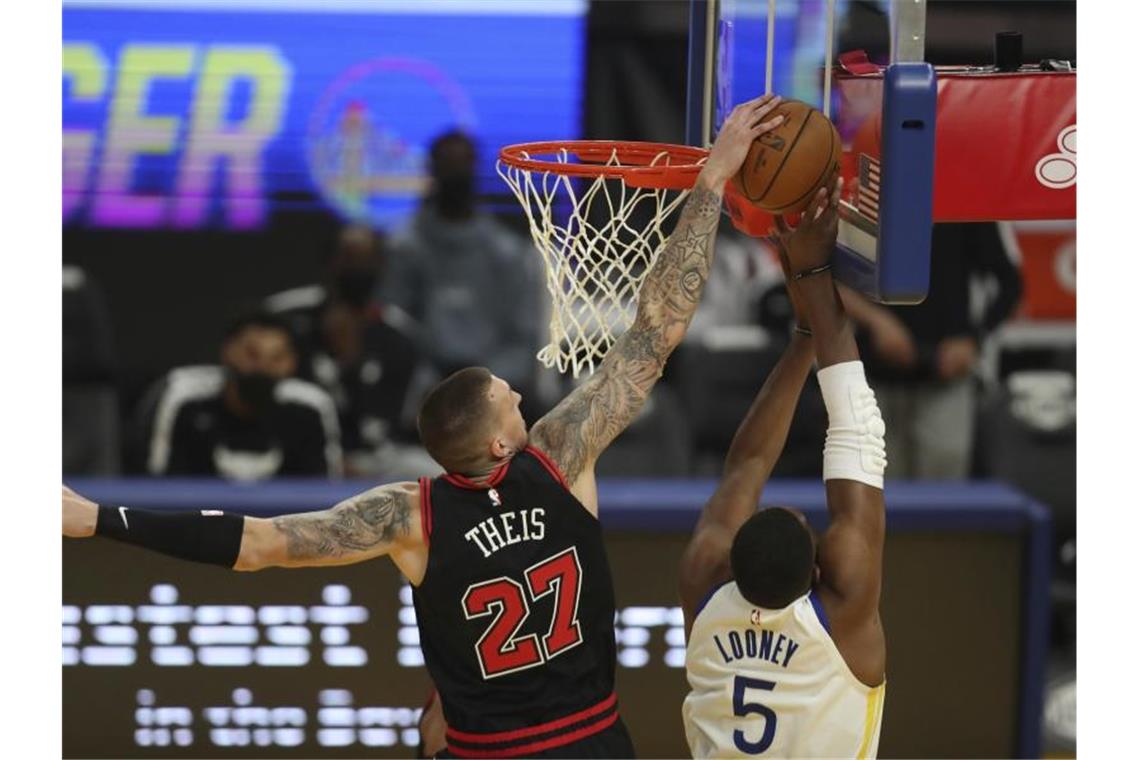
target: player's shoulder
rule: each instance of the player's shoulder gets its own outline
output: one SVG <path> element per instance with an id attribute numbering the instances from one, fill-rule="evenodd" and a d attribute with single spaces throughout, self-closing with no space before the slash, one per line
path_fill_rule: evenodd
<path id="1" fill-rule="evenodd" d="M 695 603 L 693 607 L 693 617 L 694 621 L 701 619 L 703 615 L 709 617 L 718 614 L 726 608 L 739 608 L 743 599 L 738 590 L 735 581 L 731 578 L 714 582 Z"/>
<path id="2" fill-rule="evenodd" d="M 532 440 L 515 458 L 511 465 L 511 469 L 517 474 L 537 484 L 557 486 L 561 490 L 570 492 L 570 484 L 557 461 L 541 446 L 541 441 L 537 443 Z"/>
<path id="3" fill-rule="evenodd" d="M 353 502 L 377 498 L 396 498 L 418 507 L 421 491 L 421 480 L 399 481 L 391 482 L 378 485 L 361 492 L 349 500 Z"/>

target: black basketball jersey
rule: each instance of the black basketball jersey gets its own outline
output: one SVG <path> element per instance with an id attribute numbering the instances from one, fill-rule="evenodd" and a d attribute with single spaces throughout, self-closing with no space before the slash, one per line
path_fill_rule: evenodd
<path id="1" fill-rule="evenodd" d="M 425 663 L 439 691 L 448 729 L 448 749 L 457 756 L 493 757 L 530 756 L 579 742 L 613 727 L 621 730 L 614 691 L 615 655 L 613 587 L 599 523 L 570 492 L 559 470 L 542 451 L 529 446 L 480 485 L 454 473 L 420 481 L 423 527 L 430 551 L 425 577 L 413 594 Z"/>

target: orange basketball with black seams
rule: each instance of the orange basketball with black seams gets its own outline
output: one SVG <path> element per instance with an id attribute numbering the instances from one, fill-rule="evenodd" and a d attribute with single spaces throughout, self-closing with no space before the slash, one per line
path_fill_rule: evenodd
<path id="1" fill-rule="evenodd" d="M 746 159 L 733 182 L 742 195 L 755 205 L 773 214 L 788 214 L 802 211 L 810 202 L 816 191 L 830 181 L 839 169 L 841 157 L 841 141 L 835 126 L 823 113 L 801 101 L 791 100 L 782 103 L 767 119 L 778 113 L 784 115 L 784 121 L 775 129 L 762 135 L 753 142 Z"/>

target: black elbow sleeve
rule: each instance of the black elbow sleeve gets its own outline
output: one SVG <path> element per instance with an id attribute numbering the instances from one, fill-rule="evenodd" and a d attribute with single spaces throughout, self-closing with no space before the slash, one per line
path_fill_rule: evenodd
<path id="1" fill-rule="evenodd" d="M 149 549 L 181 559 L 233 568 L 239 555 L 244 525 L 244 517 L 211 510 L 196 512 L 167 512 L 100 505 L 95 534 Z"/>

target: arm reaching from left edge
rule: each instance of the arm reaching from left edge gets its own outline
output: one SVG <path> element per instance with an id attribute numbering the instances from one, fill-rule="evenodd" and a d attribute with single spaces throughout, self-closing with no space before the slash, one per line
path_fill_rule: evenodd
<path id="1" fill-rule="evenodd" d="M 387 554 L 403 555 L 423 543 L 419 523 L 419 484 L 409 482 L 384 485 L 354 496 L 327 510 L 294 514 L 266 519 L 211 512 L 170 512 L 98 505 L 63 486 L 63 535 L 70 537 L 105 536 L 187 560 L 221 565 L 244 572 L 273 567 L 300 567 L 351 564 Z M 393 556 L 413 581 L 418 574 L 405 567 L 407 556 Z"/>
<path id="2" fill-rule="evenodd" d="M 597 510 L 592 480 L 579 484 L 582 475 L 591 473 L 597 457 L 633 421 L 659 377 L 670 354 L 680 343 L 694 315 L 711 266 L 724 186 L 740 167 L 753 140 L 778 125 L 783 117 L 762 120 L 781 101 L 766 95 L 738 106 L 723 126 L 678 221 L 677 227 L 640 286 L 636 319 L 631 327 L 615 342 L 597 372 L 532 427 L 531 440 L 557 463 L 574 492 L 595 515 Z"/>
<path id="3" fill-rule="evenodd" d="M 681 560 L 680 591 L 687 629 L 699 603 L 713 586 L 730 577 L 729 553 L 736 532 L 755 512 L 762 490 L 783 450 L 798 401 L 814 358 L 812 339 L 798 330 L 810 331 L 807 315 L 801 306 L 797 288 L 792 278 L 784 243 L 789 233 L 783 230 L 775 241 L 798 328 L 784 354 L 768 376 L 736 433 L 726 457 L 723 474 L 716 490 L 703 510 Z M 828 204 L 829 196 L 821 192 L 804 215 L 805 225 L 820 224 L 820 211 Z"/>

